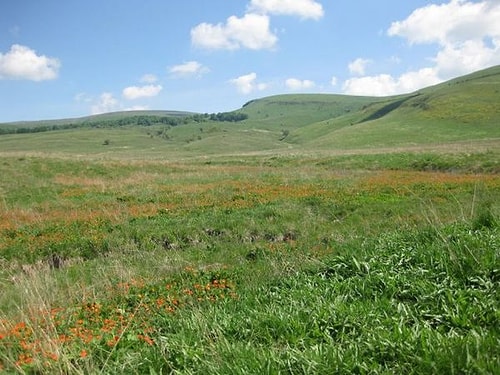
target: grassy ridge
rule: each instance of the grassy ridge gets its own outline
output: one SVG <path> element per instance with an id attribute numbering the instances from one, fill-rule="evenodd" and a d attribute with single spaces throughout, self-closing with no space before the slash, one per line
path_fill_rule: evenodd
<path id="1" fill-rule="evenodd" d="M 79 118 L 57 119 L 33 121 L 23 121 L 3 123 L 0 124 L 3 127 L 21 127 L 34 128 L 38 126 L 55 125 L 62 125 L 71 123 L 78 124 L 89 123 L 97 121 L 102 121 L 119 120 L 124 118 L 142 116 L 171 117 L 185 117 L 196 114 L 191 112 L 166 110 L 133 110 L 127 111 L 112 112 L 101 114 L 81 117 Z"/>
<path id="2" fill-rule="evenodd" d="M 497 103 L 500 97 L 500 67 L 496 67 L 422 90 L 417 93 L 395 98 L 389 98 L 371 103 L 358 112 L 326 120 L 300 128 L 292 134 L 294 142 L 322 148 L 341 148 L 379 147 L 400 145 L 406 146 L 468 140 L 489 139 L 498 139 L 500 135 L 500 109 Z"/>
<path id="3" fill-rule="evenodd" d="M 352 112 L 356 112 L 365 106 L 378 100 L 372 97 L 358 97 L 341 95 L 319 94 L 295 94 L 291 95 L 282 95 L 274 96 L 252 101 L 243 106 L 242 111 L 249 115 L 250 120 L 258 121 L 259 124 L 265 125 L 275 128 L 277 124 L 283 126 L 285 125 L 291 129 L 298 128 L 308 124 L 328 119 L 340 117 Z"/>

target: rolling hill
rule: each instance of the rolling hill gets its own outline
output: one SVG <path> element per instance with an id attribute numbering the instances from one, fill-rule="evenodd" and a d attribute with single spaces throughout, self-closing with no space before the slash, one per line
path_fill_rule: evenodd
<path id="1" fill-rule="evenodd" d="M 494 148 L 500 148 L 500 66 L 496 66 L 408 94 L 388 97 L 371 97 L 324 94 L 292 94 L 272 96 L 250 101 L 229 115 L 242 115 L 243 121 L 219 121 L 220 117 L 179 111 L 147 111 L 121 112 L 81 118 L 0 124 L 0 133 L 13 133 L 0 135 L 0 152 L 18 152 L 73 153 L 123 157 L 139 153 L 153 157 L 179 157 L 251 153 L 285 153 L 303 151 L 340 152 L 353 149 L 372 150 L 391 148 L 431 147 L 446 144 L 467 144 L 473 148 L 482 143 Z"/>
<path id="2" fill-rule="evenodd" d="M 264 123 L 280 121 L 277 111 L 283 118 L 285 113 L 294 119 L 290 122 L 282 118 L 280 123 L 292 129 L 287 141 L 298 145 L 320 148 L 358 148 L 404 146 L 460 141 L 468 141 L 484 139 L 498 139 L 500 135 L 500 67 L 497 66 L 430 87 L 405 95 L 381 98 L 326 95 L 322 97 L 302 95 L 270 97 L 255 101 L 244 107 L 252 118 L 258 113 Z M 307 112 L 311 113 L 309 124 L 303 124 Z M 297 127 L 295 121 L 303 123 Z"/>

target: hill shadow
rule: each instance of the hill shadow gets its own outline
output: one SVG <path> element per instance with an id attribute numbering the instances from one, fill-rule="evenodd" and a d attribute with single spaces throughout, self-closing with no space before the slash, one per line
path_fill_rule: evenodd
<path id="1" fill-rule="evenodd" d="M 404 103 L 409 100 L 418 96 L 422 95 L 421 93 L 417 93 L 417 94 L 412 95 L 399 100 L 394 101 L 384 106 L 360 121 L 357 123 L 361 123 L 378 119 L 383 117 L 398 108 Z"/>

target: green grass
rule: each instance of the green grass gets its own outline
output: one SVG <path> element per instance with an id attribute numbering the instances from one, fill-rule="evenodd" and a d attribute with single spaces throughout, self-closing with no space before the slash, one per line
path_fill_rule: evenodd
<path id="1" fill-rule="evenodd" d="M 474 151 L 491 149 L 498 150 L 500 135 L 500 110 L 498 105 L 500 90 L 500 67 L 497 66 L 409 94 L 382 98 L 324 94 L 298 94 L 273 96 L 254 100 L 247 103 L 237 111 L 248 115 L 248 119 L 238 122 L 220 122 L 186 117 L 186 123 L 175 126 L 158 125 L 142 126 L 123 126 L 116 128 L 79 128 L 66 131 L 62 130 L 31 134 L 5 134 L 0 136 L 0 152 L 8 154 L 35 150 L 39 153 L 65 155 L 81 154 L 101 158 L 126 158 L 138 153 L 143 158 L 166 158 L 171 159 L 229 155 L 315 153 L 348 153 L 352 150 L 381 153 L 388 149 L 401 148 L 409 149 L 432 148 L 432 151 L 446 147 L 466 148 Z M 181 116 L 189 114 L 172 111 L 124 112 L 78 119 L 74 121 L 114 121 L 137 115 L 162 115 Z M 21 124 L 25 127 L 56 125 L 68 120 L 56 120 Z M 13 124 L 0 124 L 0 128 L 11 128 Z"/>
<path id="2" fill-rule="evenodd" d="M 479 72 L 407 95 L 394 97 L 366 100 L 366 98 L 352 97 L 352 104 L 358 104 L 358 108 L 328 117 L 318 118 L 322 112 L 318 109 L 318 116 L 307 125 L 292 131 L 287 141 L 308 147 L 326 149 L 351 149 L 440 144 L 446 142 L 473 141 L 490 139 L 498 142 L 500 135 L 500 110 L 497 104 L 500 97 L 500 88 L 499 67 L 495 67 Z M 311 111 L 313 106 L 311 99 Z"/>
<path id="3" fill-rule="evenodd" d="M 242 109 L 250 118 L 237 123 L 206 121 L 173 126 L 126 126 L 119 128 L 85 128 L 29 134 L 0 135 L 0 372 L 28 374 L 74 373 L 79 374 L 325 374 L 496 374 L 500 366 L 500 280 L 499 276 L 500 168 L 497 67 L 407 95 L 387 98 L 350 97 L 334 95 L 284 95 L 252 101 Z"/>
<path id="4" fill-rule="evenodd" d="M 5 373 L 330 373 L 494 373 L 498 366 L 499 255 L 498 228 L 500 182 L 491 152 L 475 154 L 401 154 L 322 157 L 286 156 L 195 159 L 190 161 L 73 159 L 53 157 L 5 157 L 1 158 L 0 241 L 0 363 Z"/>

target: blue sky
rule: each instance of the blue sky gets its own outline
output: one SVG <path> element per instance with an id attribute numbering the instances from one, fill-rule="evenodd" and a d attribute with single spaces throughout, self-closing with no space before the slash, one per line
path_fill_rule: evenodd
<path id="1" fill-rule="evenodd" d="M 157 109 L 180 110 L 208 113 L 235 110 L 251 99 L 277 94 L 304 92 L 362 95 L 389 95 L 411 91 L 480 69 L 500 64 L 500 0 L 378 0 L 85 0 L 2 0 L 0 4 L 0 122 L 77 117 L 112 111 L 138 109 Z"/>

